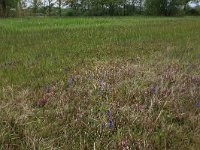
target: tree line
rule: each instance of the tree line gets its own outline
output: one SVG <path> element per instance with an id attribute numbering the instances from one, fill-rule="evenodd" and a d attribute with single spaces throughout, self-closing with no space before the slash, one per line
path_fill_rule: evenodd
<path id="1" fill-rule="evenodd" d="M 192 8 L 189 5 L 190 2 L 194 2 L 198 4 L 200 0 L 0 0 L 0 15 L 3 17 L 13 16 L 32 15 L 50 15 L 48 16 L 57 15 L 61 16 L 64 15 L 73 15 L 102 16 L 106 15 L 113 16 L 118 16 L 139 15 L 157 15 L 166 16 L 183 15 L 188 13 L 200 15 L 200 7 Z"/>

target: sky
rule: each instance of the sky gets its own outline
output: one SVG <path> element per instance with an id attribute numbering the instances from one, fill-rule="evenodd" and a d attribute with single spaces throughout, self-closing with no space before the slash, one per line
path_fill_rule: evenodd
<path id="1" fill-rule="evenodd" d="M 190 2 L 189 5 L 192 7 L 194 7 L 198 4 L 196 3 L 192 2 L 194 3 Z M 200 6 L 200 3 L 199 4 Z"/>

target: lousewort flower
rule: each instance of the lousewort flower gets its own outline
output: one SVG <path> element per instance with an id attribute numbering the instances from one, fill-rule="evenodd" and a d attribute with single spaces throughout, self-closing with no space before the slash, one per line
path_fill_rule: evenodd
<path id="1" fill-rule="evenodd" d="M 127 140 L 123 140 L 119 142 L 119 145 L 120 149 L 125 150 L 129 150 L 129 148 Z"/>
<path id="2" fill-rule="evenodd" d="M 200 101 L 199 101 L 195 103 L 195 106 L 200 107 Z"/>
<path id="3" fill-rule="evenodd" d="M 47 94 L 47 95 L 49 98 L 54 96 L 55 94 L 53 91 Z"/>
<path id="4" fill-rule="evenodd" d="M 103 80 L 104 79 L 100 78 L 98 80 L 98 84 L 101 88 L 103 85 Z"/>
<path id="5" fill-rule="evenodd" d="M 150 89 L 150 91 L 152 94 L 156 94 L 156 87 L 154 86 L 153 85 Z"/>
<path id="6" fill-rule="evenodd" d="M 109 82 L 107 85 L 107 90 L 110 90 L 111 88 L 111 84 Z"/>
<path id="7" fill-rule="evenodd" d="M 74 81 L 74 79 L 75 78 L 71 77 L 70 78 L 69 77 L 67 81 L 68 85 L 72 85 Z"/>
<path id="8" fill-rule="evenodd" d="M 105 127 L 105 123 L 104 122 L 101 124 L 101 128 L 104 129 Z"/>
<path id="9" fill-rule="evenodd" d="M 195 83 L 199 81 L 200 81 L 200 78 L 196 76 L 193 76 L 191 80 L 193 82 L 191 83 Z"/>
<path id="10" fill-rule="evenodd" d="M 111 128 L 113 127 L 113 121 L 110 119 L 108 119 L 107 124 L 108 122 L 108 127 Z"/>
<path id="11" fill-rule="evenodd" d="M 46 98 L 42 98 L 44 99 L 39 99 L 37 103 L 37 106 L 42 107 L 48 102 L 48 99 Z"/>
<path id="12" fill-rule="evenodd" d="M 111 113 L 110 109 L 109 108 L 106 113 L 109 118 Z"/>
<path id="13" fill-rule="evenodd" d="M 88 78 L 89 80 L 93 80 L 93 76 L 90 74 Z"/>

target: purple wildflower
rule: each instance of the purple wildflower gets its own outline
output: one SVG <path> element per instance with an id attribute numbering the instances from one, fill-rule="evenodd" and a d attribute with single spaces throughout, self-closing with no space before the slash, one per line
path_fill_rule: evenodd
<path id="1" fill-rule="evenodd" d="M 74 81 L 74 79 L 75 78 L 71 77 L 70 78 L 69 77 L 67 81 L 68 85 L 72 85 Z"/>
<path id="2" fill-rule="evenodd" d="M 98 93 L 100 94 L 103 90 L 103 80 L 104 79 L 100 78 L 98 80 Z"/>
<path id="3" fill-rule="evenodd" d="M 109 90 L 111 89 L 111 84 L 109 82 L 106 87 L 108 91 Z"/>
<path id="4" fill-rule="evenodd" d="M 109 118 L 111 113 L 110 109 L 109 108 L 106 113 Z"/>
<path id="5" fill-rule="evenodd" d="M 90 74 L 88 78 L 89 80 L 93 80 L 93 76 Z"/>
<path id="6" fill-rule="evenodd" d="M 113 127 L 113 121 L 110 119 L 108 119 L 107 124 L 108 122 L 108 127 L 111 128 Z"/>
<path id="7" fill-rule="evenodd" d="M 156 94 L 156 87 L 154 86 L 153 85 L 150 89 L 150 91 L 152 94 Z"/>
<path id="8" fill-rule="evenodd" d="M 125 150 L 129 150 L 129 148 L 127 140 L 121 140 L 119 143 L 119 145 L 120 149 Z"/>
<path id="9" fill-rule="evenodd" d="M 99 86 L 102 87 L 103 85 L 103 79 L 101 78 L 99 78 L 98 81 Z"/>
<path id="10" fill-rule="evenodd" d="M 44 98 L 43 99 L 39 99 L 37 103 L 37 104 L 39 107 L 43 107 L 48 101 L 48 99 Z"/>
<path id="11" fill-rule="evenodd" d="M 105 123 L 104 122 L 101 124 L 101 128 L 104 129 L 105 127 Z"/>
<path id="12" fill-rule="evenodd" d="M 55 94 L 53 91 L 49 93 L 48 94 L 49 97 L 53 97 Z"/>
<path id="13" fill-rule="evenodd" d="M 200 81 L 200 78 L 196 76 L 193 76 L 191 80 L 192 80 L 192 83 L 196 83 L 196 82 Z"/>
<path id="14" fill-rule="evenodd" d="M 200 101 L 199 101 L 195 103 L 195 106 L 200 107 Z"/>

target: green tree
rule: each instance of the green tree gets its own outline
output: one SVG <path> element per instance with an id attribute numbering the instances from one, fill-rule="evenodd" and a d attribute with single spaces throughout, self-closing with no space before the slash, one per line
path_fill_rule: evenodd
<path id="1" fill-rule="evenodd" d="M 2 13 L 1 11 L 3 17 L 6 17 L 7 15 L 7 1 L 5 0 L 0 0 L 0 5 L 2 9 Z"/>
<path id="2" fill-rule="evenodd" d="M 52 0 L 47 0 L 48 4 L 48 13 L 50 17 L 52 10 L 53 5 L 54 7 L 54 1 Z"/>
<path id="3" fill-rule="evenodd" d="M 179 8 L 180 10 L 179 6 L 181 6 L 181 2 L 178 0 L 146 0 L 145 3 L 145 8 L 146 14 L 151 15 L 161 15 L 166 16 L 175 15 L 177 12 Z"/>
<path id="4" fill-rule="evenodd" d="M 59 10 L 59 16 L 62 16 L 62 7 L 64 3 L 64 1 L 62 0 L 57 0 L 57 2 Z"/>
<path id="5" fill-rule="evenodd" d="M 15 8 L 16 9 L 16 13 L 17 15 L 21 11 L 18 9 L 22 8 L 19 6 L 21 5 L 21 1 L 19 0 L 0 0 L 0 7 L 2 8 L 2 12 L 1 13 L 3 17 L 7 17 L 9 13 L 9 11 L 11 8 Z"/>
<path id="6" fill-rule="evenodd" d="M 33 13 L 36 14 L 38 12 L 38 8 L 42 5 L 42 1 L 40 0 L 32 0 Z"/>

